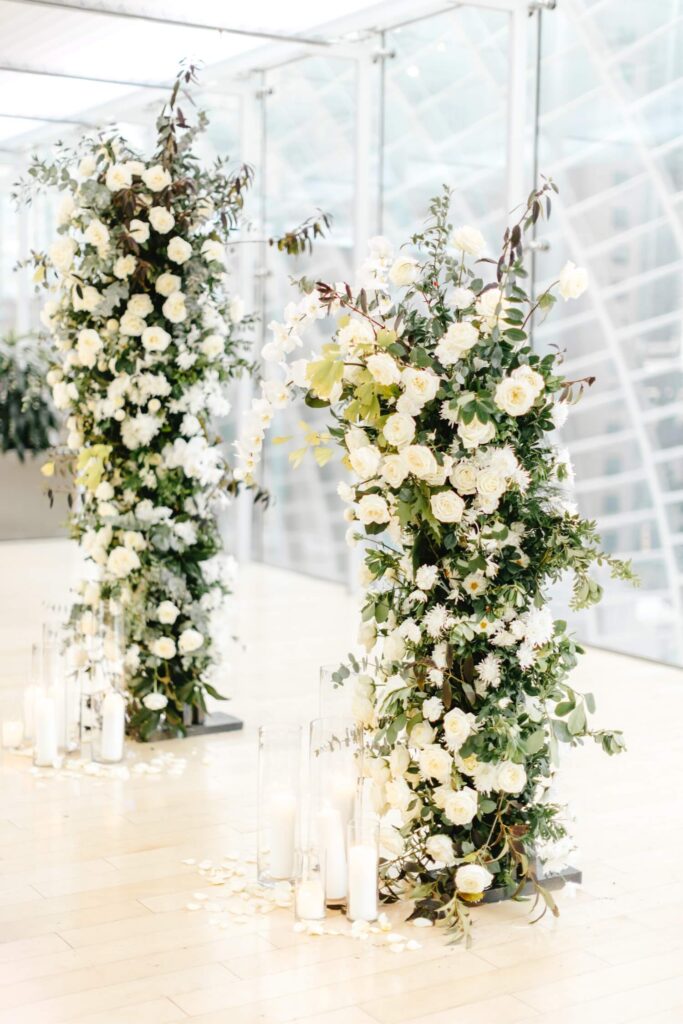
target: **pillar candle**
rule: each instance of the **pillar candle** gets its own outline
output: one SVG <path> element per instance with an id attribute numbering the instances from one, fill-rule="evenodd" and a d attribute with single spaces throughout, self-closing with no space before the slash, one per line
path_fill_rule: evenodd
<path id="1" fill-rule="evenodd" d="M 291 879 L 294 872 L 295 831 L 296 819 L 296 799 L 294 793 L 287 791 L 282 791 L 273 794 L 270 801 L 270 876 L 275 879 Z"/>
<path id="2" fill-rule="evenodd" d="M 331 778 L 329 786 L 329 802 L 339 810 L 344 826 L 348 824 L 353 817 L 357 782 L 354 778 L 344 775 L 336 775 Z"/>
<path id="3" fill-rule="evenodd" d="M 23 739 L 23 724 L 21 720 L 16 720 L 8 719 L 2 722 L 2 746 L 9 749 L 20 747 Z"/>
<path id="4" fill-rule="evenodd" d="M 102 719 L 101 730 L 100 755 L 102 761 L 115 763 L 121 761 L 123 756 L 125 728 L 125 701 L 123 695 L 115 691 L 109 691 L 103 699 L 101 710 Z"/>
<path id="5" fill-rule="evenodd" d="M 27 740 L 32 740 L 34 732 L 34 710 L 38 688 L 35 685 L 31 684 L 25 688 L 23 698 L 23 709 L 24 733 Z"/>
<path id="6" fill-rule="evenodd" d="M 34 727 L 35 734 L 34 741 L 34 759 L 36 764 L 40 766 L 51 766 L 58 760 L 58 749 L 57 730 L 58 726 L 57 711 L 54 698 L 43 694 L 37 694 L 35 704 Z"/>
<path id="7" fill-rule="evenodd" d="M 338 808 L 327 805 L 318 813 L 318 822 L 320 845 L 325 861 L 326 895 L 328 902 L 339 902 L 345 900 L 347 894 L 348 880 L 345 835 L 345 823 Z"/>
<path id="8" fill-rule="evenodd" d="M 299 883 L 296 888 L 295 905 L 296 916 L 301 920 L 322 920 L 325 916 L 325 894 L 321 880 L 316 877 Z"/>
<path id="9" fill-rule="evenodd" d="M 353 921 L 374 921 L 377 917 L 377 893 L 378 885 L 377 876 L 378 860 L 376 846 L 368 844 L 358 844 L 351 847 L 349 851 L 349 882 L 348 917 Z"/>

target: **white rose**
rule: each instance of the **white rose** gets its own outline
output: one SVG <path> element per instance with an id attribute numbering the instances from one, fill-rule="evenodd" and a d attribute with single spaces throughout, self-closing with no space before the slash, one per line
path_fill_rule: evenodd
<path id="1" fill-rule="evenodd" d="M 438 744 L 430 744 L 421 749 L 418 759 L 421 775 L 426 779 L 434 779 L 442 783 L 448 782 L 452 773 L 453 761 L 452 756 Z"/>
<path id="2" fill-rule="evenodd" d="M 393 749 L 389 757 L 389 766 L 393 777 L 399 777 L 404 775 L 410 765 L 410 754 L 406 746 L 402 744 L 397 744 Z"/>
<path id="3" fill-rule="evenodd" d="M 469 225 L 464 225 L 454 230 L 450 240 L 453 247 L 458 250 L 477 259 L 485 251 L 485 239 L 479 230 Z"/>
<path id="4" fill-rule="evenodd" d="M 151 207 L 148 213 L 148 218 L 151 225 L 159 234 L 167 234 L 175 225 L 175 219 L 172 213 L 164 207 Z"/>
<path id="5" fill-rule="evenodd" d="M 187 628 L 181 633 L 178 642 L 178 649 L 181 654 L 189 654 L 199 649 L 204 644 L 204 638 L 202 633 L 192 628 Z"/>
<path id="6" fill-rule="evenodd" d="M 123 546 L 119 546 L 112 549 L 107 558 L 107 570 L 113 575 L 118 578 L 124 578 L 132 571 L 140 567 L 140 561 L 137 553 Z"/>
<path id="7" fill-rule="evenodd" d="M 524 377 L 506 377 L 497 385 L 494 395 L 494 401 L 498 408 L 512 416 L 516 417 L 526 414 L 533 406 L 536 396 L 533 387 Z"/>
<path id="8" fill-rule="evenodd" d="M 94 157 L 90 155 L 86 155 L 80 162 L 78 166 L 78 173 L 80 177 L 86 178 L 92 176 L 96 170 L 96 162 Z"/>
<path id="9" fill-rule="evenodd" d="M 455 751 L 459 750 L 470 735 L 472 731 L 473 716 L 469 713 L 467 713 L 458 708 L 452 708 L 444 717 L 443 723 L 445 740 L 450 749 Z"/>
<path id="10" fill-rule="evenodd" d="M 164 659 L 170 659 L 174 657 L 176 653 L 176 646 L 174 638 L 162 636 L 152 641 L 149 646 L 150 651 L 155 656 Z"/>
<path id="11" fill-rule="evenodd" d="M 450 325 L 444 335 L 439 341 L 434 352 L 442 365 L 449 366 L 458 362 L 479 340 L 479 333 L 471 322 L 457 322 Z"/>
<path id="12" fill-rule="evenodd" d="M 168 705 L 168 698 L 162 694 L 155 691 L 146 695 L 142 700 L 142 702 L 145 708 L 151 711 L 161 711 Z"/>
<path id="13" fill-rule="evenodd" d="M 108 481 L 102 481 L 95 490 L 95 497 L 101 501 L 109 501 L 114 495 L 114 489 Z"/>
<path id="14" fill-rule="evenodd" d="M 201 253 L 208 262 L 214 262 L 225 263 L 225 245 L 220 241 L 212 239 L 208 239 L 202 244 Z"/>
<path id="15" fill-rule="evenodd" d="M 92 285 L 87 285 L 79 290 L 75 285 L 72 291 L 72 304 L 75 311 L 95 312 L 101 300 L 101 296 L 98 290 Z"/>
<path id="16" fill-rule="evenodd" d="M 385 438 L 388 443 L 397 448 L 401 448 L 410 442 L 414 438 L 416 430 L 415 420 L 408 416 L 397 413 L 389 416 L 386 421 L 383 428 L 383 433 Z"/>
<path id="17" fill-rule="evenodd" d="M 475 294 L 471 289 L 464 287 L 455 287 L 450 297 L 451 303 L 456 310 L 466 309 L 472 305 L 475 299 Z"/>
<path id="18" fill-rule="evenodd" d="M 390 515 L 386 500 L 378 495 L 363 495 L 358 504 L 358 520 L 365 525 L 373 523 L 382 524 L 389 521 Z"/>
<path id="19" fill-rule="evenodd" d="M 447 835 L 441 834 L 428 837 L 426 844 L 426 851 L 429 857 L 434 861 L 447 867 L 455 865 L 455 852 L 452 840 Z"/>
<path id="20" fill-rule="evenodd" d="M 117 258 L 113 266 L 113 272 L 115 277 L 122 280 L 131 275 L 135 269 L 137 262 L 135 256 L 129 253 L 129 255 Z"/>
<path id="21" fill-rule="evenodd" d="M 215 358 L 224 352 L 225 345 L 222 337 L 217 334 L 211 334 L 204 338 L 199 346 L 204 355 L 211 359 Z"/>
<path id="22" fill-rule="evenodd" d="M 523 790 L 526 784 L 527 780 L 526 772 L 524 766 L 508 760 L 501 763 L 498 767 L 496 779 L 496 788 L 504 792 L 512 794 L 518 794 Z"/>
<path id="23" fill-rule="evenodd" d="M 143 244 L 149 239 L 150 233 L 150 228 L 149 224 L 138 219 L 134 219 L 130 221 L 129 232 L 132 238 L 139 244 Z"/>
<path id="24" fill-rule="evenodd" d="M 381 385 L 386 386 L 397 384 L 401 378 L 401 372 L 399 367 L 393 357 L 387 353 L 379 353 L 370 356 L 367 360 L 367 368 L 374 380 Z"/>
<path id="25" fill-rule="evenodd" d="M 444 812 L 451 822 L 456 825 L 465 825 L 470 824 L 477 812 L 477 792 L 469 787 L 465 787 L 460 790 L 446 793 L 444 803 Z"/>
<path id="26" fill-rule="evenodd" d="M 157 164 L 142 171 L 141 177 L 145 185 L 153 192 L 158 192 L 166 188 L 170 185 L 172 180 L 169 172 L 160 165 Z"/>
<path id="27" fill-rule="evenodd" d="M 346 432 L 344 436 L 344 441 L 349 451 L 351 451 L 369 445 L 370 443 L 368 436 L 360 427 L 350 427 Z"/>
<path id="28" fill-rule="evenodd" d="M 243 320 L 245 313 L 245 303 L 239 296 L 235 296 L 230 300 L 229 307 L 229 316 L 232 323 L 237 324 Z"/>
<path id="29" fill-rule="evenodd" d="M 73 382 L 58 381 L 52 388 L 54 406 L 58 409 L 63 410 L 68 408 L 70 404 L 78 398 L 78 391 Z"/>
<path id="30" fill-rule="evenodd" d="M 125 164 L 111 164 L 106 173 L 105 182 L 106 186 L 111 192 L 116 192 L 131 186 L 132 182 L 132 178 L 130 170 Z"/>
<path id="31" fill-rule="evenodd" d="M 98 219 L 93 219 L 85 230 L 84 235 L 85 241 L 98 249 L 101 253 L 105 253 L 108 247 L 110 237 L 108 228 Z"/>
<path id="32" fill-rule="evenodd" d="M 500 288 L 495 287 L 489 289 L 482 294 L 477 300 L 475 308 L 477 313 L 482 320 L 484 324 L 490 331 L 497 325 L 499 318 L 504 316 L 509 304 L 505 298 Z"/>
<path id="33" fill-rule="evenodd" d="M 537 398 L 544 389 L 545 385 L 545 381 L 542 375 L 533 369 L 527 364 L 523 364 L 513 370 L 510 376 L 515 379 L 522 379 L 527 382 L 534 392 Z"/>
<path id="34" fill-rule="evenodd" d="M 141 161 L 133 160 L 129 160 L 124 164 L 130 171 L 131 175 L 135 175 L 140 176 L 144 170 L 144 165 Z"/>
<path id="35" fill-rule="evenodd" d="M 418 369 L 410 367 L 403 370 L 401 377 L 402 384 L 409 399 L 413 399 L 421 407 L 435 397 L 440 385 L 440 378 L 432 370 Z"/>
<path id="36" fill-rule="evenodd" d="M 413 791 L 408 785 L 404 778 L 391 779 L 386 784 L 386 795 L 387 801 L 395 810 L 406 811 L 415 798 Z"/>
<path id="37" fill-rule="evenodd" d="M 180 265 L 184 264 L 192 255 L 192 247 L 186 240 L 178 236 L 174 236 L 169 242 L 167 249 L 167 253 L 168 257 L 171 261 Z"/>
<path id="38" fill-rule="evenodd" d="M 143 346 L 150 352 L 164 352 L 172 340 L 171 335 L 162 328 L 158 326 L 150 326 L 143 330 L 141 338 Z"/>
<path id="39" fill-rule="evenodd" d="M 103 349 L 103 344 L 99 334 L 94 329 L 82 329 L 78 335 L 76 348 L 80 362 L 83 366 L 91 368 L 95 366 L 99 352 Z"/>
<path id="40" fill-rule="evenodd" d="M 424 479 L 430 476 L 436 472 L 438 467 L 434 454 L 429 448 L 421 445 L 409 445 L 403 450 L 409 472 L 419 478 Z"/>
<path id="41" fill-rule="evenodd" d="M 187 309 L 185 303 L 185 294 L 177 290 L 167 297 L 162 307 L 162 312 L 165 318 L 172 323 L 181 323 L 187 318 Z"/>
<path id="42" fill-rule="evenodd" d="M 120 323 L 120 333 L 127 336 L 136 337 L 142 335 L 146 327 L 144 319 L 126 312 L 122 317 Z"/>
<path id="43" fill-rule="evenodd" d="M 465 508 L 465 504 L 462 498 L 454 491 L 449 491 L 440 492 L 431 496 L 430 503 L 431 509 L 434 516 L 438 521 L 445 523 L 452 523 L 460 521 Z"/>
<path id="44" fill-rule="evenodd" d="M 577 267 L 572 261 L 568 261 L 560 272 L 559 281 L 559 293 L 565 301 L 578 298 L 583 294 L 588 285 L 588 275 L 585 268 Z"/>
<path id="45" fill-rule="evenodd" d="M 435 729 L 426 721 L 416 723 L 410 732 L 410 741 L 411 745 L 424 749 L 434 743 L 435 735 Z"/>
<path id="46" fill-rule="evenodd" d="M 472 494 L 476 492 L 477 488 L 477 471 L 475 467 L 472 463 L 465 460 L 460 460 L 452 469 L 449 479 L 454 488 L 461 494 Z"/>
<path id="47" fill-rule="evenodd" d="M 400 257 L 393 263 L 389 273 L 389 278 L 392 284 L 398 287 L 407 287 L 413 284 L 419 279 L 420 273 L 420 268 L 418 263 L 413 257 Z"/>
<path id="48" fill-rule="evenodd" d="M 165 297 L 169 296 L 173 293 L 179 291 L 182 282 L 180 277 L 169 272 L 165 272 L 160 275 L 157 280 L 155 286 L 155 291 Z"/>
<path id="49" fill-rule="evenodd" d="M 386 456 L 382 462 L 381 475 L 391 488 L 399 488 L 402 484 L 408 474 L 408 468 L 404 456 L 400 453 Z"/>
<path id="50" fill-rule="evenodd" d="M 494 438 L 496 431 L 494 423 L 491 419 L 486 423 L 482 423 L 475 415 L 469 424 L 461 423 L 458 424 L 457 432 L 464 447 L 469 450 L 477 447 L 488 442 Z"/>
<path id="51" fill-rule="evenodd" d="M 367 480 L 376 475 L 379 469 L 381 461 L 381 454 L 375 446 L 367 444 L 355 449 L 351 450 L 349 454 L 349 460 L 354 471 L 361 480 Z"/>
<path id="52" fill-rule="evenodd" d="M 473 779 L 475 787 L 479 792 L 488 795 L 496 788 L 497 778 L 497 765 L 491 762 L 478 762 L 473 775 Z"/>
<path id="53" fill-rule="evenodd" d="M 491 884 L 493 880 L 493 875 L 483 866 L 476 864 L 467 864 L 459 867 L 455 874 L 455 882 L 457 891 L 469 895 L 475 895 L 483 893 Z"/>
<path id="54" fill-rule="evenodd" d="M 131 296 L 128 301 L 126 308 L 126 312 L 134 316 L 144 318 L 153 312 L 153 304 L 149 296 L 144 293 L 138 293 Z"/>
<path id="55" fill-rule="evenodd" d="M 51 262 L 57 271 L 63 274 L 67 272 L 71 267 L 78 248 L 76 242 L 70 238 L 60 238 L 51 245 L 49 252 L 49 257 Z"/>
<path id="56" fill-rule="evenodd" d="M 157 619 L 163 624 L 167 624 L 172 625 L 176 620 L 180 612 L 176 605 L 172 601 L 166 600 L 161 602 L 157 608 Z"/>

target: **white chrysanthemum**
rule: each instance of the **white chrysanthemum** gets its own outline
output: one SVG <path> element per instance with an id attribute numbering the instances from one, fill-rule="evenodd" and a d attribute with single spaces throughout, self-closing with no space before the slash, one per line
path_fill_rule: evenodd
<path id="1" fill-rule="evenodd" d="M 431 722 L 437 722 L 441 717 L 444 710 L 444 706 L 440 698 L 436 697 L 430 697 L 425 700 L 422 705 L 422 713 L 425 719 Z"/>
<path id="2" fill-rule="evenodd" d="M 439 568 L 435 565 L 422 565 L 417 570 L 415 574 L 415 582 L 420 590 L 427 591 L 431 589 L 435 584 L 439 575 Z"/>
<path id="3" fill-rule="evenodd" d="M 452 618 L 445 605 L 437 604 L 427 612 L 423 620 L 424 627 L 429 636 L 435 639 L 440 638 L 451 623 Z"/>
<path id="4" fill-rule="evenodd" d="M 488 653 L 484 659 L 477 664 L 476 669 L 477 676 L 486 687 L 499 687 L 501 680 L 501 662 L 499 657 L 492 653 Z"/>

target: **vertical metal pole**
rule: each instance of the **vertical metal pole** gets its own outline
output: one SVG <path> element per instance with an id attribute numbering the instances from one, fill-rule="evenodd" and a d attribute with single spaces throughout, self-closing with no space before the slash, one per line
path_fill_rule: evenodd
<path id="1" fill-rule="evenodd" d="M 508 214 L 524 200 L 527 190 L 525 186 L 526 100 L 527 32 L 527 19 L 528 15 L 526 4 L 519 4 L 510 13 L 508 88 L 507 163 L 506 196 Z"/>

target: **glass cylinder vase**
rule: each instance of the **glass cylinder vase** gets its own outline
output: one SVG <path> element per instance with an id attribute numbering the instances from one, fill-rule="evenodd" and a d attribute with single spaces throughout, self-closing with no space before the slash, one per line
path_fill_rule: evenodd
<path id="1" fill-rule="evenodd" d="M 376 816 L 361 816 L 352 820 L 348 827 L 348 890 L 347 915 L 350 921 L 360 921 L 373 922 L 378 918 L 379 821 Z"/>
<path id="2" fill-rule="evenodd" d="M 295 853 L 297 845 L 298 810 L 301 786 L 301 727 L 292 725 L 274 726 L 262 726 L 259 730 L 258 759 L 258 788 L 257 803 L 258 825 L 257 871 L 259 884 L 271 886 L 282 881 L 292 881 L 295 873 Z"/>
<path id="3" fill-rule="evenodd" d="M 1 688 L 0 693 L 0 746 L 6 750 L 19 750 L 24 742 L 24 729 L 22 692 L 14 688 Z"/>
<path id="4" fill-rule="evenodd" d="M 316 848 L 308 847 L 297 851 L 295 867 L 294 896 L 294 906 L 296 919 L 303 922 L 324 920 L 326 910 L 325 885 L 325 865 L 324 858 Z"/>
<path id="5" fill-rule="evenodd" d="M 77 672 L 68 667 L 64 640 L 61 629 L 47 624 L 43 630 L 43 640 L 40 650 L 40 684 L 31 688 L 29 692 L 31 709 L 27 716 L 34 749 L 34 763 L 38 766 L 53 766 L 63 754 L 76 753 L 80 748 L 80 680 Z"/>

